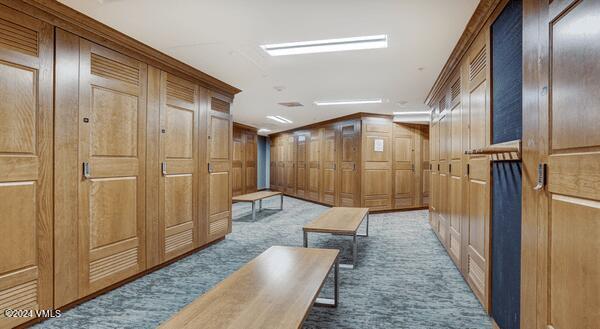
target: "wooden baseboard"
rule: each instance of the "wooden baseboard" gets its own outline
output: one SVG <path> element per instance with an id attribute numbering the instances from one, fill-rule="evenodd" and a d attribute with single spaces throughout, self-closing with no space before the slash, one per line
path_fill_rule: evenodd
<path id="1" fill-rule="evenodd" d="M 133 276 L 111 285 L 92 294 L 79 299 L 60 308 L 63 313 L 79 305 L 95 298 L 140 278 L 174 263 L 193 254 L 221 241 L 225 240 L 225 236 L 183 254 L 151 268 L 143 271 Z M 49 320 L 46 318 L 37 318 L 15 327 L 20 329 L 24 328 L 28 328 L 34 325 Z"/>

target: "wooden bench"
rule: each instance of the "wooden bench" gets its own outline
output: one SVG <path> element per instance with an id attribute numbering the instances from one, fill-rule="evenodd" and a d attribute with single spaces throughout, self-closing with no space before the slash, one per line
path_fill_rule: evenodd
<path id="1" fill-rule="evenodd" d="M 206 293 L 188 305 L 162 325 L 159 328 L 291 328 L 301 328 L 313 305 L 320 306 L 337 307 L 339 291 L 338 270 L 339 250 L 273 246 L 235 272 Z M 317 297 L 332 268 L 334 269 L 334 299 L 322 299 Z"/>
<path id="2" fill-rule="evenodd" d="M 304 247 L 308 247 L 308 232 L 319 233 L 327 233 L 339 235 L 346 235 L 353 236 L 352 256 L 353 260 L 352 264 L 340 264 L 340 267 L 347 268 L 354 268 L 357 262 L 357 236 L 361 236 L 368 237 L 369 221 L 369 208 L 334 207 L 328 210 L 313 221 L 303 227 L 303 235 Z M 366 217 L 366 234 L 358 234 L 358 229 Z"/>
<path id="3" fill-rule="evenodd" d="M 280 206 L 280 210 L 283 210 L 283 193 L 276 191 L 261 191 L 257 192 L 241 195 L 236 196 L 232 198 L 232 201 L 237 202 L 252 202 L 252 219 L 256 221 L 256 215 L 255 202 L 259 200 L 259 210 L 262 210 L 262 200 L 271 197 L 279 195 L 281 196 Z"/>

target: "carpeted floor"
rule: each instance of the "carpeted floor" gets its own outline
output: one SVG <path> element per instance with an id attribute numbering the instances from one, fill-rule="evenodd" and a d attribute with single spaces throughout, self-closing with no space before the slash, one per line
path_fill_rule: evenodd
<path id="1" fill-rule="evenodd" d="M 427 210 L 370 215 L 369 238 L 359 238 L 357 269 L 340 269 L 340 305 L 337 309 L 313 308 L 305 324 L 305 328 L 491 328 L 491 322 L 429 227 L 427 219 Z M 250 204 L 234 204 L 233 233 L 219 243 L 66 312 L 61 317 L 41 323 L 37 327 L 44 328 L 154 328 L 250 260 L 272 245 L 302 246 L 302 225 L 311 220 L 327 208 L 286 196 L 283 210 L 264 210 L 258 214 L 256 222 L 251 221 Z M 310 246 L 342 249 L 342 262 L 349 260 L 351 249 L 351 237 L 324 235 L 309 235 Z M 264 207 L 279 208 L 279 198 L 263 202 Z M 331 279 L 325 286 L 322 295 L 331 296 Z"/>

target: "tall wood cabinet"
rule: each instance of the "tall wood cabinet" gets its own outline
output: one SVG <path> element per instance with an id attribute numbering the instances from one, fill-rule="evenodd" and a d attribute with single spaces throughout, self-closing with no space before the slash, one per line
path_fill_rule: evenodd
<path id="1" fill-rule="evenodd" d="M 418 208 L 429 201 L 429 187 L 424 188 L 424 172 L 429 170 L 429 154 L 424 156 L 423 149 L 429 149 L 429 128 L 425 126 L 392 123 L 392 117 L 358 113 L 353 115 L 270 136 L 271 149 L 271 189 L 282 191 L 286 194 L 332 206 L 368 207 L 374 210 L 386 210 L 412 208 Z"/>
<path id="2" fill-rule="evenodd" d="M 53 214 L 52 210 L 53 200 L 52 189 L 53 165 L 52 133 L 53 129 L 53 52 L 54 36 L 52 26 L 0 5 L 0 186 L 0 215 L 2 224 L 0 244 L 0 303 L 3 309 L 45 309 L 53 307 L 53 269 L 52 256 Z M 0 328 L 17 326 L 28 319 L 0 317 Z"/>
<path id="3" fill-rule="evenodd" d="M 1 1 L 0 8 L 0 175 L 0 211 L 3 228 L 0 243 L 0 306 L 12 309 L 57 309 L 104 290 L 224 236 L 231 231 L 231 192 L 232 128 L 229 108 L 237 89 L 190 67 L 55 2 Z M 0 315 L 0 328 L 12 327 L 32 319 L 26 318 L 7 318 Z M 90 28 L 79 29 L 81 22 Z M 255 161 L 245 166 L 256 166 Z"/>
<path id="4" fill-rule="evenodd" d="M 250 193 L 257 191 L 257 136 L 256 129 L 251 127 L 239 124 L 234 122 L 233 126 L 232 149 L 232 196 Z"/>

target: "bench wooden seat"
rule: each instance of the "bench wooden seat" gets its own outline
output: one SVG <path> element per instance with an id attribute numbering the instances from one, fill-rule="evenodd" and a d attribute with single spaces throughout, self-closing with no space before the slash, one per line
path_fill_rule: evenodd
<path id="1" fill-rule="evenodd" d="M 206 293 L 198 298 L 159 327 L 162 328 L 300 328 L 308 315 L 313 305 L 321 306 L 317 297 L 328 275 L 333 267 L 335 284 L 334 299 L 324 306 L 337 306 L 338 294 L 338 250 L 273 246 L 235 272 Z"/>
<path id="2" fill-rule="evenodd" d="M 252 219 L 255 220 L 256 218 L 256 213 L 255 202 L 259 200 L 259 210 L 262 210 L 262 200 L 271 197 L 275 196 L 280 195 L 281 199 L 280 200 L 280 210 L 283 210 L 283 193 L 278 191 L 261 191 L 242 195 L 234 196 L 232 199 L 233 202 L 252 202 Z"/>
<path id="3" fill-rule="evenodd" d="M 341 264 L 340 267 L 352 268 L 356 265 L 357 253 L 357 236 L 363 236 L 368 237 L 369 219 L 369 208 L 338 207 L 334 207 L 329 209 L 313 221 L 303 227 L 303 235 L 304 247 L 308 247 L 308 232 L 319 233 L 326 233 L 353 236 L 353 264 Z M 366 217 L 366 234 L 358 234 L 358 229 Z"/>

